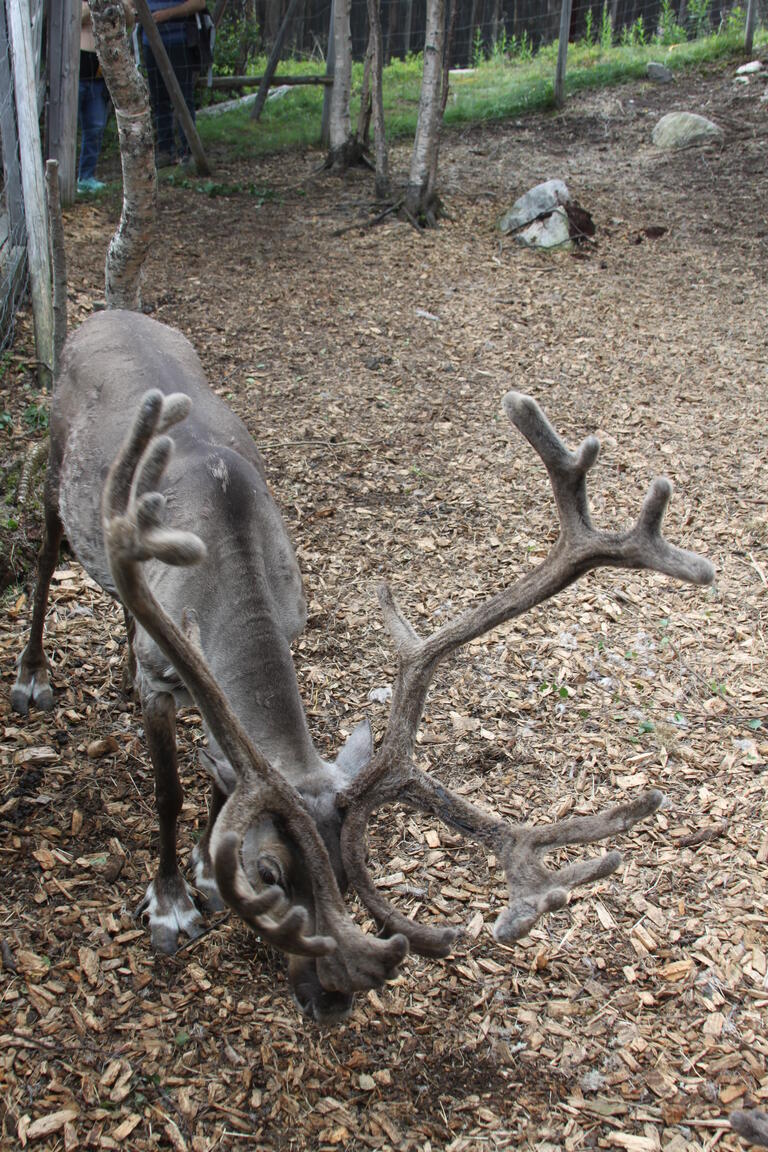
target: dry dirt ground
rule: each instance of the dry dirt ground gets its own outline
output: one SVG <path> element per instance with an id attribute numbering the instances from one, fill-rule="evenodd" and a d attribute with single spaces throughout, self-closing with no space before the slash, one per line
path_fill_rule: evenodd
<path id="1" fill-rule="evenodd" d="M 375 870 L 394 899 L 426 919 L 471 925 L 455 956 L 441 963 L 411 957 L 394 985 L 360 998 L 348 1024 L 325 1033 L 296 1014 L 279 958 L 231 917 L 171 960 L 151 954 L 145 929 L 130 916 L 155 867 L 153 796 L 139 714 L 119 693 L 124 640 L 121 614 L 65 555 L 55 578 L 48 628 L 57 703 L 52 715 L 12 716 L 6 700 L 29 612 L 21 588 L 6 594 L 2 641 L 2 1026 L 0 1062 L 4 1147 L 87 1148 L 438 1150 L 623 1148 L 629 1152 L 736 1149 L 726 1118 L 735 1106 L 768 1103 L 765 770 L 768 757 L 765 311 L 767 114 L 760 86 L 734 87 L 731 68 L 656 88 L 641 84 L 573 98 L 563 113 L 456 132 L 444 140 L 441 178 L 451 219 L 423 236 L 394 219 L 370 231 L 347 227 L 370 218 L 371 178 L 357 171 L 343 181 L 316 175 L 318 153 L 233 166 L 218 156 L 217 180 L 274 192 L 209 198 L 191 186 L 161 188 L 159 241 L 146 269 L 146 306 L 190 335 L 211 378 L 259 440 L 305 576 L 311 617 L 295 657 L 313 733 L 328 753 L 363 715 L 381 732 L 387 707 L 367 700 L 394 672 L 373 589 L 386 576 L 422 631 L 539 561 L 556 532 L 543 466 L 501 413 L 501 397 L 512 386 L 537 397 L 571 443 L 596 430 L 604 444 L 591 489 L 597 521 L 619 527 L 634 515 L 653 474 L 674 480 L 668 536 L 709 556 L 718 570 L 713 589 L 681 588 L 656 575 L 602 572 L 571 588 L 554 603 L 474 644 L 437 678 L 422 727 L 421 764 L 507 817 L 541 822 L 630 798 L 652 783 L 666 792 L 666 807 L 621 842 L 625 865 L 511 948 L 495 946 L 488 930 L 504 901 L 504 879 L 480 851 L 407 812 L 388 812 L 373 834 Z M 535 181 L 562 176 L 597 221 L 597 244 L 580 255 L 545 258 L 519 250 L 493 230 L 498 214 Z M 103 258 L 119 205 L 110 197 L 67 213 L 72 325 L 101 299 Z M 670 107 L 705 112 L 725 128 L 725 147 L 666 155 L 649 146 L 654 119 Z M 205 822 L 207 788 L 192 759 L 200 725 L 191 711 L 180 724 L 186 796 L 179 842 L 184 859 Z M 17 411 L 4 451 L 22 447 L 24 423 Z M 3 407 L 18 403 L 7 381 Z M 14 354 L 24 356 L 25 321 Z"/>

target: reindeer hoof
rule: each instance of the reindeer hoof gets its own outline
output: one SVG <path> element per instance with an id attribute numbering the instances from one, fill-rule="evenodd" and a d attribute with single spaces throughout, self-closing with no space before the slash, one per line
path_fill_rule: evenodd
<path id="1" fill-rule="evenodd" d="M 170 955 L 177 951 L 179 934 L 184 934 L 193 940 L 203 933 L 203 920 L 192 899 L 191 891 L 181 877 L 177 876 L 169 878 L 158 878 L 150 884 L 144 897 L 135 913 L 136 917 L 146 913 L 149 919 L 151 942 L 154 950 Z"/>
<path id="2" fill-rule="evenodd" d="M 49 680 L 47 669 L 39 669 L 33 672 L 26 672 L 21 668 L 11 692 L 10 700 L 12 711 L 22 715 L 28 714 L 30 702 L 43 711 L 51 711 L 54 706 L 54 699 Z"/>

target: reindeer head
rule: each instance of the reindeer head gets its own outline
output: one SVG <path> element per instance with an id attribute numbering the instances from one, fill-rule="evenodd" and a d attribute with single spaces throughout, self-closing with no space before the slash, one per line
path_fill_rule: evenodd
<path id="1" fill-rule="evenodd" d="M 300 792 L 252 744 L 202 657 L 191 626 L 180 630 L 161 610 L 142 578 L 141 562 L 152 557 L 170 564 L 189 564 L 201 559 L 206 547 L 196 535 L 162 527 L 163 499 L 155 489 L 172 449 L 164 430 L 188 413 L 187 398 L 147 393 L 132 432 L 109 472 L 103 503 L 104 534 L 115 585 L 124 603 L 170 659 L 193 696 L 233 776 L 231 792 L 215 824 L 209 847 L 222 897 L 254 929 L 289 956 L 292 987 L 302 1009 L 319 1019 L 338 1018 L 348 1010 L 354 991 L 375 988 L 393 976 L 409 949 L 428 956 L 447 956 L 459 935 L 455 928 L 418 924 L 394 908 L 375 885 L 366 864 L 366 828 L 371 815 L 383 805 L 396 802 L 428 813 L 493 851 L 505 869 L 510 901 L 495 921 L 494 936 L 505 944 L 524 936 L 543 913 L 564 906 L 571 888 L 604 878 L 618 867 L 622 857 L 615 851 L 550 870 L 541 862 L 544 854 L 562 846 L 609 839 L 657 810 L 663 796 L 653 789 L 632 802 L 589 816 L 538 826 L 512 824 L 480 809 L 412 763 L 416 735 L 435 668 L 445 655 L 551 597 L 594 567 L 605 566 L 651 569 L 700 585 L 713 580 L 712 566 L 699 556 L 666 543 L 660 528 L 671 490 L 667 480 L 654 480 L 635 526 L 622 533 L 599 531 L 591 523 L 585 476 L 598 457 L 599 441 L 589 436 L 575 453 L 570 452 L 532 399 L 510 392 L 503 403 L 508 416 L 539 454 L 549 474 L 560 519 L 560 536 L 545 560 L 510 586 L 424 638 L 418 636 L 383 585 L 378 598 L 398 656 L 390 718 L 377 751 L 371 756 L 370 741 L 358 734 L 336 762 Z M 349 884 L 378 923 L 384 937 L 365 935 L 350 917 L 342 896 Z"/>

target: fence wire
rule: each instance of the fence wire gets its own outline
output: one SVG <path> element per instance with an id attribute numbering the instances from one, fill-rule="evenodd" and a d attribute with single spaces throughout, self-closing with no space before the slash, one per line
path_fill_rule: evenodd
<path id="1" fill-rule="evenodd" d="M 0 174 L 0 350 L 12 343 L 16 313 L 28 287 L 28 272 L 26 252 L 26 233 L 18 135 L 13 86 L 13 77 L 7 14 L 4 0 L 0 0 L 0 152 L 2 159 Z"/>

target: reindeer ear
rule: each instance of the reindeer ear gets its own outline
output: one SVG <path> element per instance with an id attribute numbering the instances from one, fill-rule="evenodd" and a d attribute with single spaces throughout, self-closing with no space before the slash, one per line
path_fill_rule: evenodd
<path id="1" fill-rule="evenodd" d="M 336 760 L 336 765 L 351 779 L 367 766 L 373 756 L 373 739 L 371 726 L 369 721 L 366 719 L 356 726 L 340 750 Z"/>
<path id="2" fill-rule="evenodd" d="M 223 756 L 215 757 L 203 748 L 198 748 L 198 758 L 201 768 L 209 774 L 224 794 L 228 796 L 234 791 L 236 783 L 236 776 L 234 770 Z"/>

